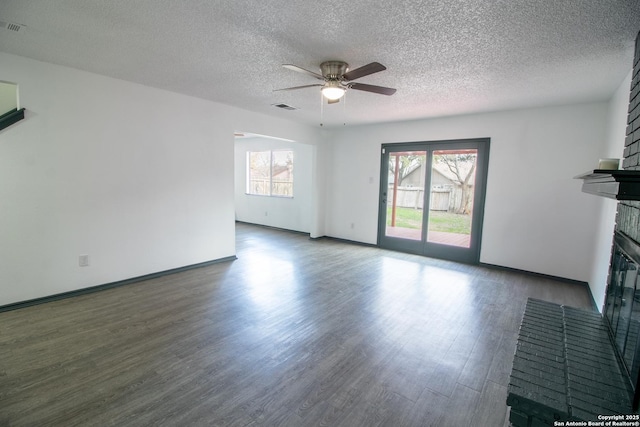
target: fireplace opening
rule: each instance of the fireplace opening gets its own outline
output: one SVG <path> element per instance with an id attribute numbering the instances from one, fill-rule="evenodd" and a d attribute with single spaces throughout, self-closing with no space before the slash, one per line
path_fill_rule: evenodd
<path id="1" fill-rule="evenodd" d="M 640 266 L 640 245 L 622 233 L 616 231 L 615 236 L 603 315 L 609 328 L 609 332 L 621 366 L 627 373 L 633 393 L 633 409 L 637 411 L 640 401 L 640 278 L 638 274 Z"/>

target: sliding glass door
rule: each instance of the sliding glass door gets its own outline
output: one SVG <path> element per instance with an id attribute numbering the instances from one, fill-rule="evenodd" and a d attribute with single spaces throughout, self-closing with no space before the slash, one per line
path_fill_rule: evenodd
<path id="1" fill-rule="evenodd" d="M 442 141 L 411 143 L 383 144 L 382 149 L 378 245 L 385 248 L 471 263 L 477 263 L 479 258 L 489 147 L 489 139 Z"/>

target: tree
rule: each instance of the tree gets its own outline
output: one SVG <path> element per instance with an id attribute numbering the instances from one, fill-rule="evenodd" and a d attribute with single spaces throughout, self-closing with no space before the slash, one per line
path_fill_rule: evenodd
<path id="1" fill-rule="evenodd" d="M 438 163 L 446 165 L 449 171 L 453 174 L 460 185 L 462 194 L 461 203 L 455 213 L 462 214 L 470 214 L 471 210 L 471 192 L 470 179 L 475 175 L 476 161 L 476 153 L 461 153 L 459 154 L 446 154 L 442 155 L 434 154 L 434 161 Z"/>
<path id="2" fill-rule="evenodd" d="M 393 154 L 389 156 L 389 171 L 396 177 L 396 159 L 399 167 L 397 176 L 398 178 L 397 186 L 401 186 L 403 180 L 414 170 L 424 162 L 425 155 L 420 155 L 408 153 L 398 153 L 397 155 Z"/>

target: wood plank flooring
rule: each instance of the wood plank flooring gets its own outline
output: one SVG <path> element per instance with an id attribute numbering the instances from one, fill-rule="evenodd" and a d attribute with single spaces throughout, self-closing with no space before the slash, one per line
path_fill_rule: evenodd
<path id="1" fill-rule="evenodd" d="M 126 286 L 0 314 L 0 425 L 5 426 L 416 426 L 506 426 L 506 390 L 519 325 L 527 296 L 589 309 L 590 299 L 585 287 L 506 271 L 453 263 L 325 239 L 313 241 L 304 235 L 237 223 L 237 253 L 239 259 Z"/>

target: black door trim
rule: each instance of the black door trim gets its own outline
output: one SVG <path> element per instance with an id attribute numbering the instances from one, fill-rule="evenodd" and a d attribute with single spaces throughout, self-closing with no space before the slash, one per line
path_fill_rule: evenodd
<path id="1" fill-rule="evenodd" d="M 490 138 L 481 138 L 391 143 L 381 144 L 381 161 L 377 245 L 383 248 L 473 264 L 478 264 L 480 259 L 485 202 L 485 197 L 488 171 Z M 426 170 L 431 171 L 432 151 L 451 149 L 453 148 L 472 148 L 477 149 L 477 166 L 474 189 L 474 203 L 472 211 L 471 248 L 466 248 L 430 243 L 426 241 L 426 233 L 423 233 L 422 241 L 414 241 L 386 236 L 386 205 L 385 200 L 388 189 L 388 164 L 390 151 L 427 151 Z M 430 173 L 425 173 L 425 189 L 430 188 Z M 423 230 L 427 230 L 428 215 L 424 214 L 423 219 Z M 425 191 L 425 200 L 423 209 L 427 213 L 429 201 Z"/>

